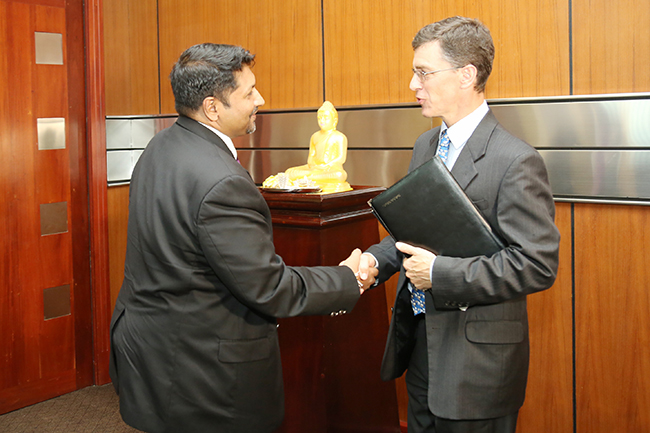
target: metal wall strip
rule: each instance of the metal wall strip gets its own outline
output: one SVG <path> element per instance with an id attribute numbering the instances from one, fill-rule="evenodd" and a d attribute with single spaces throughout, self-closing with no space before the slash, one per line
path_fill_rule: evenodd
<path id="1" fill-rule="evenodd" d="M 650 94 L 637 94 L 498 100 L 488 101 L 495 115 L 507 130 L 539 149 L 546 162 L 552 187 L 557 200 L 650 204 Z M 419 105 L 401 104 L 393 106 L 338 107 L 339 117 L 338 129 L 348 137 L 348 158 L 345 166 L 350 184 L 361 185 L 389 186 L 405 175 L 410 158 L 410 150 L 419 135 L 440 122 L 422 117 Z M 306 163 L 310 137 L 318 128 L 315 109 L 296 111 L 268 111 L 258 113 L 257 133 L 234 140 L 242 162 L 257 183 L 261 183 L 266 177 L 294 166 Z M 109 184 L 126 182 L 144 144 L 157 132 L 173 123 L 176 116 L 112 116 L 107 119 Z M 115 155 L 111 158 L 111 152 L 123 152 Z M 111 167 L 113 163 L 124 166 Z"/>

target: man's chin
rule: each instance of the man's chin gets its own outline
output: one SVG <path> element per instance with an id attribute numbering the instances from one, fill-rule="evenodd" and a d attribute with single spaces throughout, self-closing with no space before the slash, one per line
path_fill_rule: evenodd
<path id="1" fill-rule="evenodd" d="M 436 116 L 431 109 L 424 107 L 422 107 L 421 112 L 422 116 L 427 118 L 431 118 L 436 117 Z"/>
<path id="2" fill-rule="evenodd" d="M 255 132 L 256 130 L 256 125 L 254 122 L 250 125 L 249 125 L 246 131 L 246 134 L 251 134 Z"/>

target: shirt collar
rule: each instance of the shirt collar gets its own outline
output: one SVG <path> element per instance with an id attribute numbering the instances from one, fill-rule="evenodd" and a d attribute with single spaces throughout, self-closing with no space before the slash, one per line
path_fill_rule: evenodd
<path id="1" fill-rule="evenodd" d="M 489 110 L 487 103 L 485 99 L 480 106 L 471 113 L 450 127 L 448 127 L 443 121 L 441 129 L 441 134 L 446 130 L 453 147 L 457 149 L 463 146 L 474 132 L 477 127 Z"/>
<path id="2" fill-rule="evenodd" d="M 198 122 L 207 128 L 221 138 L 222 140 L 226 145 L 232 154 L 236 161 L 238 159 L 237 152 L 237 151 L 231 138 L 215 128 L 202 122 Z"/>

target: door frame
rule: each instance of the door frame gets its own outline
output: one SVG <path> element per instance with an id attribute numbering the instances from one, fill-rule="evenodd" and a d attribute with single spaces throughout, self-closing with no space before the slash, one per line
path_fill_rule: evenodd
<path id="1" fill-rule="evenodd" d="M 86 60 L 86 101 L 88 169 L 89 210 L 91 273 L 93 351 L 94 379 L 95 385 L 102 385 L 110 382 L 109 371 L 110 337 L 109 327 L 112 310 L 110 298 L 109 269 L 107 187 L 104 71 L 103 40 L 103 0 L 85 0 L 84 5 Z"/>

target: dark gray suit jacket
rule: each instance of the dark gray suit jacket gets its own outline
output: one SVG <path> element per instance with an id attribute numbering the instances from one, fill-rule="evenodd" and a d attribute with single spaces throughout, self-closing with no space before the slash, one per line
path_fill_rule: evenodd
<path id="1" fill-rule="evenodd" d="M 437 256 L 432 275 L 432 289 L 426 292 L 426 325 L 429 371 L 429 409 L 437 416 L 449 419 L 476 419 L 497 417 L 516 412 L 523 405 L 528 371 L 529 347 L 526 295 L 550 288 L 555 279 L 558 265 L 559 233 L 554 223 L 554 204 L 543 160 L 535 149 L 505 131 L 489 111 L 465 145 L 452 170 L 453 175 L 505 244 L 506 248 L 490 257 L 457 258 Z M 401 263 L 404 256 L 394 247 L 394 241 L 388 237 L 368 250 L 379 260 L 379 281 L 385 281 L 395 272 L 400 271 L 394 308 L 381 373 L 382 379 L 389 380 L 401 376 L 408 366 L 413 342 L 413 316 L 407 282 Z M 440 127 L 420 135 L 415 145 L 409 172 L 435 155 Z M 458 307 L 469 307 L 465 312 Z"/>
<path id="2" fill-rule="evenodd" d="M 118 297 L 111 324 L 111 377 L 120 397 L 121 414 L 127 423 L 146 432 L 271 432 L 281 423 L 284 413 L 282 373 L 275 318 L 351 310 L 360 295 L 354 273 L 347 267 L 291 268 L 274 251 L 270 210 L 247 171 L 235 160 L 221 139 L 194 120 L 181 116 L 174 125 L 156 135 L 139 159 L 131 181 L 125 278 Z"/>

